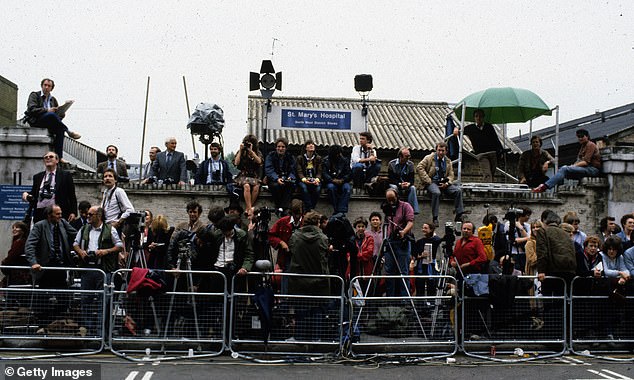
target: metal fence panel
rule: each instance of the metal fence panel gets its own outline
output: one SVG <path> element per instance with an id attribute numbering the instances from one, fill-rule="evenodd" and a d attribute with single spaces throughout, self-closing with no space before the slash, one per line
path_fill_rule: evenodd
<path id="1" fill-rule="evenodd" d="M 234 277 L 232 287 L 230 345 L 232 355 L 249 357 L 267 355 L 274 355 L 278 358 L 282 355 L 294 356 L 303 355 L 334 355 L 340 352 L 345 299 L 343 291 L 344 283 L 340 277 L 328 275 L 305 275 L 285 273 L 250 273 L 246 276 Z M 254 300 L 254 294 L 260 294 L 258 288 L 272 277 L 278 281 L 289 280 L 289 289 L 293 289 L 293 282 L 309 281 L 312 285 L 311 290 L 302 294 L 273 294 L 270 318 L 262 318 L 259 307 Z M 269 337 L 265 344 L 265 336 Z"/>
<path id="2" fill-rule="evenodd" d="M 456 287 L 456 279 L 450 276 L 362 276 L 355 278 L 352 282 L 358 282 L 363 292 L 378 296 L 361 296 L 350 294 L 351 306 L 350 335 L 350 353 L 354 356 L 374 356 L 411 355 L 431 357 L 452 356 L 458 349 L 454 315 L 457 306 Z M 428 288 L 430 292 L 404 297 L 380 297 L 375 291 L 386 280 L 405 281 L 409 289 L 415 286 L 420 289 Z"/>
<path id="3" fill-rule="evenodd" d="M 43 267 L 39 272 L 31 272 L 31 267 L 14 267 L 0 266 L 9 277 L 0 290 L 0 350 L 12 352 L 0 359 L 28 359 L 61 356 L 72 356 L 97 353 L 103 349 L 105 333 L 104 323 L 106 312 L 106 274 L 98 269 L 90 269 Z M 82 290 L 80 286 L 80 278 L 90 279 L 94 286 L 92 290 Z M 31 282 L 31 284 L 17 283 L 11 277 L 24 279 L 18 282 Z M 38 280 L 34 281 L 29 279 L 31 273 L 35 274 Z"/>
<path id="4" fill-rule="evenodd" d="M 633 288 L 630 284 L 627 288 L 617 286 L 616 279 L 604 278 L 578 278 L 573 279 L 572 284 L 570 310 L 570 348 L 573 353 L 580 355 L 616 361 L 634 361 L 632 354 L 634 347 L 634 305 Z"/>
<path id="5" fill-rule="evenodd" d="M 462 282 L 461 328 L 462 346 L 464 353 L 470 356 L 502 362 L 518 362 L 563 355 L 566 350 L 566 294 L 567 288 L 564 280 L 556 277 L 547 277 L 534 295 L 527 295 L 535 285 L 535 276 L 502 276 L 502 284 L 493 284 L 491 277 L 487 278 L 487 292 L 476 296 L 473 286 L 468 286 L 466 281 Z M 514 297 L 507 294 L 490 292 L 492 287 L 503 286 L 514 291 Z M 541 290 L 545 290 L 544 283 L 549 290 L 544 294 L 540 294 Z"/>
<path id="6" fill-rule="evenodd" d="M 159 271 L 165 282 L 166 292 L 143 293 L 126 291 L 126 286 L 131 270 L 123 269 L 114 273 L 111 284 L 112 288 L 110 323 L 110 336 L 111 352 L 132 360 L 150 361 L 213 356 L 221 354 L 225 348 L 225 335 L 227 319 L 227 279 L 221 272 L 176 270 Z"/>

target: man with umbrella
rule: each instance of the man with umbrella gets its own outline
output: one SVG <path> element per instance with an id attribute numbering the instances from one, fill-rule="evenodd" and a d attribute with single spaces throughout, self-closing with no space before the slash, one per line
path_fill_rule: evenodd
<path id="1" fill-rule="evenodd" d="M 467 125 L 464 129 L 464 133 L 470 140 L 480 166 L 484 182 L 492 182 L 496 171 L 498 156 L 504 151 L 501 143 L 493 126 L 489 123 L 484 123 L 485 113 L 482 109 L 476 109 L 473 113 L 475 123 Z M 458 135 L 458 128 L 455 128 L 453 134 Z"/>

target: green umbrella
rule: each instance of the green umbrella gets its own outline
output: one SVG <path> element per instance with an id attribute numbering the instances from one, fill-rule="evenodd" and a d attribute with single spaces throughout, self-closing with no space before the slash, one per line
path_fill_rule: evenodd
<path id="1" fill-rule="evenodd" d="M 462 116 L 462 102 L 465 102 L 466 110 L 465 121 L 474 121 L 473 116 L 473 112 L 477 109 L 482 109 L 485 114 L 485 121 L 493 124 L 512 123 L 522 123 L 542 115 L 551 115 L 550 107 L 537 95 L 531 91 L 519 88 L 504 87 L 502 88 L 491 88 L 471 94 L 458 103 L 454 110 L 459 120 Z"/>

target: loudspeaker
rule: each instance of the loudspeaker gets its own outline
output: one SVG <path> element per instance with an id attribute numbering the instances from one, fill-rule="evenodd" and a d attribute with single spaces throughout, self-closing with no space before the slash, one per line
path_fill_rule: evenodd
<path id="1" fill-rule="evenodd" d="M 371 75 L 367 74 L 360 74 L 355 76 L 354 81 L 355 90 L 359 92 L 368 92 L 372 90 L 373 86 L 373 80 Z"/>

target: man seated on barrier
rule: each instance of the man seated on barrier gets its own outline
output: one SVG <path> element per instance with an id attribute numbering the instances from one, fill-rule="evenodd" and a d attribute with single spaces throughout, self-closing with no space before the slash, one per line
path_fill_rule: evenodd
<path id="1" fill-rule="evenodd" d="M 599 176 L 601 168 L 601 158 L 599 150 L 596 144 L 590 141 L 589 132 L 584 129 L 577 129 L 576 134 L 580 147 L 576 162 L 572 165 L 566 165 L 560 168 L 554 176 L 532 190 L 532 192 L 539 193 L 544 192 L 549 189 L 551 189 L 555 186 L 563 184 L 564 179 L 575 179 L 579 180 L 585 177 L 595 177 Z"/>
<path id="2" fill-rule="evenodd" d="M 62 209 L 57 205 L 49 205 L 44 210 L 45 219 L 35 223 L 27 239 L 25 247 L 25 257 L 32 267 L 35 283 L 41 289 L 68 289 L 67 276 L 67 270 L 47 270 L 47 268 L 64 267 L 72 266 L 69 254 L 71 247 L 71 241 L 77 232 L 62 216 Z M 66 297 L 62 294 L 52 294 L 49 296 L 37 297 L 35 307 L 38 313 L 44 313 L 45 317 L 42 322 L 48 324 L 67 309 Z"/>
<path id="3" fill-rule="evenodd" d="M 415 184 L 415 175 L 416 171 L 413 163 L 410 159 L 411 156 L 409 148 L 404 147 L 399 150 L 398 157 L 395 159 L 390 161 L 388 165 L 388 179 L 390 187 L 397 189 L 412 207 L 415 214 L 419 214 L 419 208 Z"/>
<path id="4" fill-rule="evenodd" d="M 220 154 L 222 150 L 222 146 L 217 142 L 212 142 L 209 146 L 210 158 L 202 162 L 198 168 L 195 178 L 195 185 L 221 185 L 225 186 L 227 191 L 232 198 L 239 198 L 239 193 L 234 192 L 235 188 L 233 181 L 233 176 L 229 168 L 228 162 L 221 158 Z"/>
<path id="5" fill-rule="evenodd" d="M 288 139 L 281 137 L 275 140 L 276 149 L 268 154 L 265 159 L 265 173 L 268 183 L 269 190 L 271 193 L 276 208 L 281 208 L 285 214 L 289 209 L 292 196 L 297 181 L 296 168 L 297 164 L 294 156 L 287 151 Z"/>
<path id="6" fill-rule="evenodd" d="M 78 266 L 82 268 L 92 268 L 101 269 L 107 276 L 105 280 L 109 284 L 112 273 L 117 269 L 118 253 L 123 250 L 123 244 L 115 228 L 111 225 L 104 223 L 104 210 L 97 206 L 92 206 L 88 212 L 89 224 L 83 226 L 77 234 L 73 246 L 73 250 L 77 256 Z M 101 334 L 100 327 L 100 319 L 104 317 L 100 308 L 101 299 L 94 294 L 82 294 L 82 325 L 88 329 L 88 335 Z M 81 271 L 81 290 L 104 290 L 104 277 L 99 271 Z"/>

